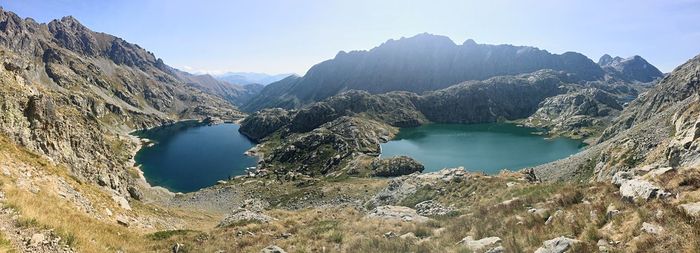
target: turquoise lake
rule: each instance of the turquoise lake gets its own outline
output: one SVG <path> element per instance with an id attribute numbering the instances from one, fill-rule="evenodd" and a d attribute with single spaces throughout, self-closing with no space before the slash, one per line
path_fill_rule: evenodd
<path id="1" fill-rule="evenodd" d="M 215 184 L 219 180 L 243 174 L 246 167 L 256 166 L 256 158 L 247 156 L 243 153 L 255 144 L 238 132 L 239 126 L 234 124 L 205 125 L 195 122 L 185 122 L 149 130 L 136 132 L 135 135 L 154 141 L 154 145 L 144 147 L 135 155 L 135 161 L 140 165 L 146 179 L 151 185 L 164 187 L 174 192 L 192 192 Z"/>
<path id="2" fill-rule="evenodd" d="M 413 128 L 402 128 L 394 139 L 381 145 L 383 158 L 400 155 L 407 155 L 421 162 L 426 168 L 426 172 L 462 166 L 471 171 L 479 171 L 491 174 L 496 173 L 505 168 L 514 170 L 539 165 L 566 157 L 582 150 L 585 146 L 581 141 L 562 137 L 549 139 L 536 133 L 540 130 L 504 123 L 494 123 L 490 124 L 431 124 Z"/>

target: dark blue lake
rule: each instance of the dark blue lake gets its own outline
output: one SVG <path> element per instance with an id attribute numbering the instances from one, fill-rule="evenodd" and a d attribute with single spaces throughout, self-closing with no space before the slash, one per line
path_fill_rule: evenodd
<path id="1" fill-rule="evenodd" d="M 462 166 L 471 171 L 480 171 L 493 174 L 505 168 L 514 170 L 538 165 L 560 159 L 579 152 L 584 146 L 581 141 L 562 137 L 550 139 L 538 134 L 536 129 L 518 126 L 514 124 L 494 123 L 492 124 L 431 124 L 413 128 L 402 128 L 394 139 L 382 145 L 382 157 L 405 155 L 412 157 L 425 165 L 427 171 L 435 171 L 445 168 L 450 168 Z"/>
<path id="2" fill-rule="evenodd" d="M 134 134 L 151 140 L 156 143 L 149 147 L 144 147 L 136 154 L 135 159 L 143 171 L 146 179 L 151 185 L 164 187 L 175 192 L 189 192 L 213 185 L 219 180 L 243 174 L 246 167 L 256 166 L 256 158 L 244 155 L 245 151 L 254 146 L 252 142 L 238 132 L 239 126 L 234 124 L 204 125 L 194 122 L 186 122 L 144 131 L 140 131 Z"/>

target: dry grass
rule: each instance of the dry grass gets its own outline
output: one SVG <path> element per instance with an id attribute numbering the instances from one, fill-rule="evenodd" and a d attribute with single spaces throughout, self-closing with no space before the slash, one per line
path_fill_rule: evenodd
<path id="1" fill-rule="evenodd" d="M 412 206 L 421 201 L 430 199 L 458 209 L 449 215 L 434 217 L 432 221 L 424 223 L 400 222 L 366 218 L 364 212 L 353 208 L 309 208 L 293 211 L 273 208 L 265 213 L 277 219 L 268 223 L 242 222 L 229 227 L 212 229 L 218 217 L 190 210 L 171 210 L 136 202 L 131 205 L 139 215 L 181 218 L 189 229 L 179 230 L 148 231 L 118 226 L 113 220 L 99 221 L 52 193 L 50 185 L 41 185 L 39 193 L 33 193 L 18 187 L 11 177 L 0 176 L 6 199 L 3 204 L 18 210 L 22 217 L 17 225 L 53 229 L 81 252 L 168 252 L 174 243 L 184 244 L 182 252 L 257 252 L 269 245 L 277 245 L 290 252 L 470 252 L 457 243 L 466 236 L 480 237 L 499 236 L 507 252 L 531 252 L 541 246 L 543 241 L 560 236 L 568 236 L 582 241 L 571 252 L 596 252 L 598 240 L 612 241 L 615 246 L 614 252 L 653 252 L 668 251 L 697 252 L 700 248 L 700 227 L 697 219 L 679 210 L 674 203 L 655 200 L 644 203 L 631 203 L 622 201 L 616 188 L 610 184 L 556 183 L 531 184 L 520 182 L 514 187 L 506 187 L 506 182 L 514 181 L 513 175 L 496 176 L 475 176 L 459 182 L 437 182 L 405 199 L 402 204 Z M 291 203 L 311 192 L 326 200 L 341 195 L 359 196 L 372 194 L 386 185 L 386 180 L 359 178 L 348 178 L 341 180 L 322 180 L 311 186 L 297 187 L 286 185 L 270 188 L 266 196 L 278 203 Z M 20 149 L 0 138 L 0 163 L 9 159 L 42 169 L 51 176 L 61 177 L 88 198 L 96 206 L 107 206 L 114 210 L 119 210 L 108 195 L 90 184 L 81 184 L 70 177 L 65 168 L 55 166 L 35 155 Z M 661 185 L 674 191 L 698 190 L 700 174 L 695 170 L 658 178 Z M 644 221 L 664 227 L 664 234 L 650 235 L 639 230 Z M 413 232 L 417 239 L 385 238 L 387 231 L 400 235 Z M 608 205 L 614 205 L 621 212 L 613 217 L 605 216 Z M 0 237 L 0 251 L 9 249 L 9 242 Z M 527 212 L 533 207 L 544 211 L 536 213 Z M 556 213 L 548 225 L 545 220 Z M 516 199 L 505 204 L 501 202 Z"/>
<path id="2" fill-rule="evenodd" d="M 17 186 L 15 178 L 4 175 L 0 176 L 1 188 L 5 195 L 4 206 L 16 209 L 21 216 L 16 225 L 22 227 L 34 227 L 44 229 L 50 229 L 62 237 L 62 242 L 82 252 L 114 252 L 118 250 L 129 252 L 146 252 L 163 247 L 148 240 L 139 230 L 126 228 L 118 225 L 112 220 L 100 221 L 82 211 L 78 210 L 74 204 L 56 195 L 51 180 L 43 180 L 49 177 L 61 177 L 84 196 L 88 198 L 95 208 L 99 206 L 106 206 L 113 210 L 119 210 L 108 195 L 94 186 L 80 183 L 71 178 L 64 167 L 54 166 L 47 161 L 32 153 L 16 147 L 4 138 L 0 138 L 0 164 L 23 164 L 37 168 L 47 175 L 41 175 L 41 180 L 32 181 L 40 189 L 36 194 Z M 7 242 L 0 239 L 0 247 L 4 246 Z"/>

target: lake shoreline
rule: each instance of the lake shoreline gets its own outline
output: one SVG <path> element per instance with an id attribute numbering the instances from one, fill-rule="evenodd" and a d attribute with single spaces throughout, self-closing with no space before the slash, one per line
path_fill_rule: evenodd
<path id="1" fill-rule="evenodd" d="M 426 172 L 437 171 L 443 168 L 464 167 L 469 171 L 496 174 L 503 169 L 514 171 L 530 168 L 568 157 L 584 150 L 588 145 L 580 139 L 575 139 L 564 136 L 548 136 L 546 129 L 535 128 L 522 125 L 515 122 L 503 122 L 499 123 L 467 124 L 445 124 L 433 123 L 411 128 L 402 128 L 397 135 L 388 142 L 381 144 L 381 157 L 385 158 L 393 156 L 404 155 L 414 158 L 426 166 Z"/>

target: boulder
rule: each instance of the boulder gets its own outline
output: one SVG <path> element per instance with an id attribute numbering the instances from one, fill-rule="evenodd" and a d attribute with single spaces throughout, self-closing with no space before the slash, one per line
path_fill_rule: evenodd
<path id="1" fill-rule="evenodd" d="M 641 200 L 647 200 L 658 197 L 665 197 L 670 194 L 662 190 L 657 186 L 648 181 L 639 179 L 631 179 L 623 182 L 620 188 L 620 193 L 623 198 L 634 201 Z"/>
<path id="2" fill-rule="evenodd" d="M 121 215 L 117 215 L 116 220 L 118 224 L 127 227 L 129 227 L 129 218 L 127 216 Z"/>
<path id="3" fill-rule="evenodd" d="M 124 198 L 124 197 L 115 195 L 111 197 L 121 208 L 127 210 L 131 210 L 131 208 L 128 201 Z"/>
<path id="4" fill-rule="evenodd" d="M 392 177 L 406 175 L 411 174 L 415 172 L 422 172 L 425 168 L 424 166 L 412 158 L 405 156 L 399 156 L 383 159 L 377 159 L 371 164 L 373 176 L 388 177 Z"/>
<path id="5" fill-rule="evenodd" d="M 543 242 L 543 246 L 537 249 L 534 253 L 562 253 L 567 251 L 575 244 L 580 243 L 580 241 L 575 239 L 569 238 L 562 236 Z"/>
<path id="6" fill-rule="evenodd" d="M 700 216 L 700 202 L 694 202 L 696 203 L 683 204 L 679 206 L 682 209 L 688 214 L 694 216 Z"/>
<path id="7" fill-rule="evenodd" d="M 472 236 L 468 236 L 464 238 L 458 243 L 463 245 L 473 252 L 482 252 L 491 251 L 496 248 L 500 246 L 501 238 L 497 237 L 488 237 L 477 240 L 474 240 Z"/>
<path id="8" fill-rule="evenodd" d="M 261 250 L 261 253 L 286 253 L 286 251 L 279 247 L 275 245 L 271 245 Z"/>
<path id="9" fill-rule="evenodd" d="M 424 222 L 430 220 L 427 217 L 420 215 L 413 209 L 408 207 L 400 206 L 392 206 L 386 205 L 377 207 L 373 210 L 366 216 L 369 218 L 374 218 L 390 220 L 410 222 Z"/>
<path id="10" fill-rule="evenodd" d="M 142 200 L 143 196 L 143 193 L 137 188 L 133 186 L 129 186 L 127 189 L 128 193 L 129 193 L 130 197 L 136 200 Z"/>

